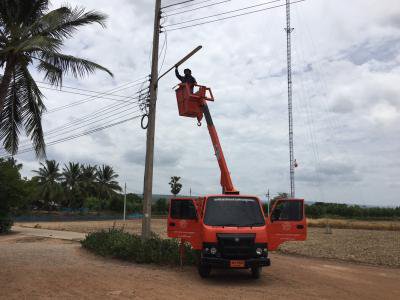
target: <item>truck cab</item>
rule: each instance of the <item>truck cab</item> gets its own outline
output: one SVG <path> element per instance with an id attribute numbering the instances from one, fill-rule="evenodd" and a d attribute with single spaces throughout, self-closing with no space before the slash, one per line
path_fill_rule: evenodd
<path id="1" fill-rule="evenodd" d="M 223 195 L 212 195 L 196 198 L 174 198 L 170 199 L 168 222 L 168 237 L 180 239 L 191 244 L 192 248 L 198 252 L 198 270 L 201 277 L 208 277 L 213 268 L 232 268 L 251 269 L 251 273 L 254 278 L 258 278 L 262 267 L 270 265 L 269 252 L 277 249 L 280 244 L 287 241 L 305 240 L 307 231 L 304 210 L 304 199 L 279 199 L 273 204 L 270 214 L 266 216 L 263 211 L 262 204 L 259 198 L 255 196 L 221 194 Z"/>

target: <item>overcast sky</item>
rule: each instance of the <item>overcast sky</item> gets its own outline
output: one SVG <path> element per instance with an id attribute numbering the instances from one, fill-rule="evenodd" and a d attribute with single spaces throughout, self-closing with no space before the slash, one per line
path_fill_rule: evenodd
<path id="1" fill-rule="evenodd" d="M 351 203 L 374 205 L 399 205 L 400 181 L 400 6 L 396 0 L 308 0 L 294 5 L 292 10 L 293 40 L 293 66 L 295 157 L 299 165 L 296 171 L 296 196 L 312 201 Z M 235 186 L 244 194 L 254 194 L 264 197 L 268 188 L 272 194 L 289 191 L 289 182 L 286 57 L 285 13 L 284 7 L 183 30 L 168 31 L 164 70 L 199 44 L 204 48 L 182 67 L 190 67 L 198 82 L 212 88 L 216 101 L 209 104 Z M 104 12 L 109 16 L 107 29 L 95 25 L 87 27 L 66 43 L 64 51 L 69 54 L 89 58 L 111 69 L 115 77 L 99 72 L 82 80 L 66 78 L 64 85 L 97 91 L 106 91 L 135 80 L 149 74 L 154 11 L 154 0 L 82 0 L 69 3 Z M 169 193 L 169 178 L 173 175 L 182 176 L 183 194 L 189 194 L 189 188 L 196 195 L 220 192 L 219 171 L 206 126 L 196 127 L 196 120 L 178 116 L 175 95 L 172 88 L 178 81 L 171 72 L 160 82 L 157 109 L 154 180 L 154 193 Z M 129 191 L 142 194 L 145 144 L 145 131 L 140 128 L 140 120 L 134 120 L 92 135 L 48 147 L 48 158 L 64 163 L 70 161 L 95 164 L 111 164 L 120 176 L 120 184 L 127 182 Z M 107 99 L 100 99 L 43 116 L 46 132 L 114 102 Z M 171 16 L 164 21 L 167 25 L 264 2 L 260 0 L 233 0 L 228 2 L 192 12 Z M 78 95 L 43 90 L 48 110 L 85 98 Z M 24 165 L 23 174 L 29 177 L 38 164 L 32 152 L 16 156 Z M 113 117 L 136 115 L 133 109 L 126 109 Z M 139 87 L 134 87 L 117 93 L 121 95 L 133 95 Z M 163 6 L 176 2 L 175 0 L 163 0 Z M 100 121 L 85 128 L 101 125 L 107 121 Z M 66 1 L 53 1 L 55 8 Z M 165 35 L 161 34 L 160 45 L 164 43 Z M 212 0 L 207 3 L 216 3 L 222 0 Z M 277 1 L 269 6 L 285 3 Z M 82 132 L 83 128 L 72 133 Z"/>

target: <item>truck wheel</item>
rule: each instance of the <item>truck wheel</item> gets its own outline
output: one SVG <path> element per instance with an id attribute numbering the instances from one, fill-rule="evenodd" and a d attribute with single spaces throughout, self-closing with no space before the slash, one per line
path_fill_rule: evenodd
<path id="1" fill-rule="evenodd" d="M 210 274 L 211 270 L 211 267 L 207 265 L 205 265 L 199 264 L 198 267 L 198 271 L 199 275 L 203 278 L 208 278 Z"/>
<path id="2" fill-rule="evenodd" d="M 252 278 L 257 279 L 261 278 L 260 277 L 261 272 L 262 268 L 260 267 L 252 267 L 251 270 L 251 274 Z"/>

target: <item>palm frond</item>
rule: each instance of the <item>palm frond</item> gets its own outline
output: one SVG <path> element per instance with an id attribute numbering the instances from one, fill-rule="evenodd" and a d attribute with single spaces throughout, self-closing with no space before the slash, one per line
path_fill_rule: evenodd
<path id="1" fill-rule="evenodd" d="M 100 25 L 104 28 L 107 17 L 106 15 L 99 12 L 93 11 L 84 12 L 86 11 L 80 7 L 72 8 L 67 6 L 63 6 L 48 13 L 49 14 L 44 15 L 34 23 L 30 29 L 32 33 L 38 33 L 42 35 L 49 36 L 60 39 L 71 37 L 78 27 L 96 23 Z"/>
<path id="2" fill-rule="evenodd" d="M 63 73 L 61 69 L 45 61 L 40 59 L 39 63 L 37 66 L 38 71 L 44 71 L 45 75 L 44 79 L 49 81 L 50 83 L 54 85 L 60 86 L 62 85 Z"/>
<path id="3" fill-rule="evenodd" d="M 22 102 L 23 100 L 20 94 L 20 85 L 14 70 L 13 75 L 13 79 L 11 83 L 11 87 L 8 92 L 7 96 L 5 100 L 4 107 L 0 120 L 0 138 L 3 142 L 4 149 L 14 156 L 17 152 L 19 144 L 19 138 L 22 120 L 21 113 Z"/>
<path id="4" fill-rule="evenodd" d="M 42 158 L 46 157 L 45 144 L 43 130 L 41 120 L 42 114 L 45 109 L 45 107 L 42 101 L 43 96 L 26 66 L 22 70 L 24 78 L 23 85 L 22 87 L 24 91 L 25 95 L 24 105 L 22 109 L 23 112 L 24 126 L 27 134 L 32 140 L 36 155 L 38 158 Z"/>
<path id="5" fill-rule="evenodd" d="M 109 70 L 102 66 L 94 62 L 85 59 L 79 58 L 69 55 L 62 54 L 57 52 L 46 51 L 42 51 L 41 54 L 40 59 L 50 64 L 66 73 L 71 73 L 75 77 L 83 77 L 90 74 L 95 72 L 96 70 L 100 70 L 104 71 L 113 76 L 113 74 Z"/>

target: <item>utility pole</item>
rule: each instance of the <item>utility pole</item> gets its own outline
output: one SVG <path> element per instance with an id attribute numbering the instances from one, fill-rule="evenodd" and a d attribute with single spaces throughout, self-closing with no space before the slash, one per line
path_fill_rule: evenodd
<path id="1" fill-rule="evenodd" d="M 124 222 L 126 219 L 126 183 L 125 181 L 124 192 L 124 205 L 123 218 Z"/>
<path id="2" fill-rule="evenodd" d="M 292 66 L 291 43 L 291 33 L 295 29 L 291 27 L 290 6 L 290 0 L 286 0 L 286 25 L 287 25 L 285 29 L 287 37 L 287 68 L 288 90 L 288 110 L 289 132 L 289 145 L 290 167 L 290 194 L 291 198 L 295 198 L 295 174 L 294 152 L 293 131 L 293 127 L 292 94 Z"/>
<path id="3" fill-rule="evenodd" d="M 267 214 L 269 217 L 270 209 L 270 193 L 269 188 L 266 195 L 266 197 L 268 202 L 266 203 L 268 204 L 267 207 Z"/>
<path id="4" fill-rule="evenodd" d="M 142 234 L 142 239 L 147 239 L 150 237 L 151 229 L 151 211 L 152 197 L 153 175 L 154 146 L 156 111 L 157 94 L 158 74 L 159 41 L 161 12 L 161 0 L 155 0 L 155 10 L 154 25 L 153 38 L 152 63 L 150 85 L 150 91 L 147 134 L 146 147 L 145 174 L 144 173 L 143 204 Z"/>

